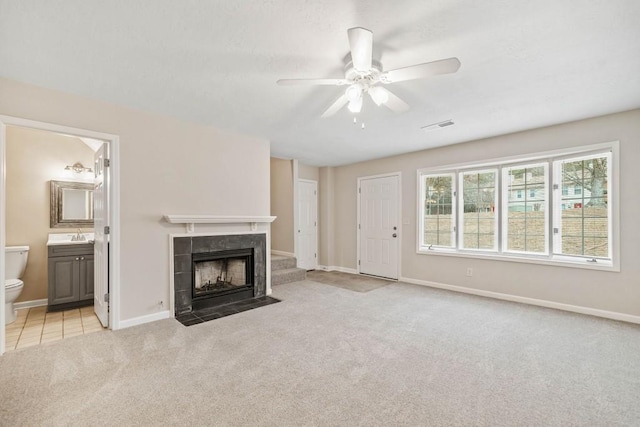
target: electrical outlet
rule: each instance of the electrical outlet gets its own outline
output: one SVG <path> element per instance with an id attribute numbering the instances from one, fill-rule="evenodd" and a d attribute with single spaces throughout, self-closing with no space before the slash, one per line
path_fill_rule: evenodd
<path id="1" fill-rule="evenodd" d="M 470 268 L 467 268 L 466 272 L 466 276 L 471 277 L 473 274 L 473 269 L 469 267 Z"/>

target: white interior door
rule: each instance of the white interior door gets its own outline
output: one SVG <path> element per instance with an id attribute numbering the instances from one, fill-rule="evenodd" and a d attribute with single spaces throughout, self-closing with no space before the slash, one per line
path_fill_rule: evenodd
<path id="1" fill-rule="evenodd" d="M 298 198 L 297 217 L 298 229 L 296 234 L 297 242 L 297 264 L 299 268 L 303 268 L 307 270 L 312 270 L 317 268 L 317 181 L 305 180 L 298 180 Z"/>
<path id="2" fill-rule="evenodd" d="M 360 238 L 359 271 L 362 273 L 394 279 L 398 279 L 399 223 L 399 175 L 374 178 L 360 179 Z"/>
<path id="3" fill-rule="evenodd" d="M 94 225 L 95 229 L 94 258 L 94 310 L 97 316 L 104 327 L 108 327 L 108 322 L 109 304 L 108 300 L 109 290 L 109 228 L 109 175 L 107 170 L 108 164 L 108 144 L 104 143 L 95 154 L 94 159 L 94 165 L 95 183 L 93 199 L 94 209 Z"/>

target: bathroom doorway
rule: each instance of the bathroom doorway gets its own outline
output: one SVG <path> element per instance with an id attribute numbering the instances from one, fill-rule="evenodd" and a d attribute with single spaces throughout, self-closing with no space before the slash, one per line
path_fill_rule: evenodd
<path id="1" fill-rule="evenodd" d="M 50 243 L 51 238 L 77 239 L 73 242 L 61 242 L 61 246 L 50 246 L 36 241 L 38 263 L 37 274 L 30 274 L 40 288 L 30 287 L 28 294 L 18 299 L 18 308 L 22 308 L 20 321 L 25 322 L 25 314 L 29 312 L 30 319 L 37 324 L 42 317 L 42 327 L 48 304 L 53 300 L 56 311 L 46 316 L 56 320 L 69 320 L 69 336 L 78 335 L 77 325 L 82 323 L 84 331 L 101 330 L 103 325 L 113 329 L 118 328 L 119 230 L 118 136 L 0 115 L 0 275 L 6 278 L 5 246 L 16 244 L 16 230 L 6 228 L 10 219 L 12 228 L 27 227 L 26 223 L 15 222 L 15 206 L 8 213 L 7 186 L 7 161 L 12 161 L 7 152 L 8 135 L 17 129 L 37 135 L 51 135 L 48 139 L 55 143 L 55 137 L 73 139 L 81 146 L 85 144 L 91 148 L 89 158 L 76 159 L 80 154 L 74 154 L 68 159 L 64 158 L 64 151 L 61 151 L 48 172 L 44 174 L 48 179 L 43 182 L 43 173 L 37 165 L 24 163 L 12 166 L 32 171 L 32 175 L 40 174 L 39 182 L 34 184 L 38 194 L 34 194 L 33 203 L 39 203 L 41 212 L 43 192 L 47 193 L 45 202 L 47 206 L 46 221 L 51 217 L 51 224 L 46 224 L 48 234 L 46 243 Z M 99 183 L 97 199 L 84 197 L 75 189 L 60 193 L 72 200 L 77 196 L 86 204 L 91 204 L 92 220 L 100 230 L 86 224 L 76 211 L 69 214 L 70 218 L 64 218 L 63 208 L 56 208 L 55 213 L 60 215 L 61 224 L 54 225 L 54 199 L 53 182 L 65 182 L 65 173 L 68 182 L 85 183 L 95 190 L 95 183 Z M 42 287 L 52 266 L 47 257 L 51 255 L 67 255 L 54 274 L 72 277 L 74 281 L 82 279 L 79 290 L 74 291 L 64 288 L 52 297 L 49 287 L 45 296 Z M 0 354 L 4 353 L 7 340 L 5 320 L 7 307 L 6 292 L 0 292 Z M 91 255 L 75 254 L 64 254 L 63 248 L 75 250 L 82 248 L 92 249 Z M 18 208 L 28 212 L 30 204 L 26 203 Z M 96 292 L 87 292 L 87 284 L 91 284 Z M 30 174 L 19 182 L 32 180 Z M 37 221 L 43 222 L 42 213 Z M 63 160 L 67 166 L 60 166 Z M 98 206 L 94 209 L 94 199 Z"/>

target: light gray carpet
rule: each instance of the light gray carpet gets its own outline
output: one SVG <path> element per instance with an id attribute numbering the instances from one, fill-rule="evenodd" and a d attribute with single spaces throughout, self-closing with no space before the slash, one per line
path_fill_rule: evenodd
<path id="1" fill-rule="evenodd" d="M 330 272 L 315 270 L 307 272 L 307 279 L 314 282 L 326 284 L 357 292 L 368 292 L 397 282 L 364 275 L 356 275 L 348 273 L 338 272 L 334 271 Z"/>
<path id="2" fill-rule="evenodd" d="M 283 302 L 186 328 L 171 319 L 125 330 L 84 336 L 8 353 L 0 359 L 0 425 L 244 425 L 257 426 L 314 425 L 545 426 L 640 426 L 640 326 L 404 284 L 394 284 L 363 294 L 309 281 L 277 286 L 273 295 Z"/>

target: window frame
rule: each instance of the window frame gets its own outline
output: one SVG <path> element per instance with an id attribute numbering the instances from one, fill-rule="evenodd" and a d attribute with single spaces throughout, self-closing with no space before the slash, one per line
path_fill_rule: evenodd
<path id="1" fill-rule="evenodd" d="M 417 220 L 416 253 L 423 255 L 448 256 L 456 257 L 486 259 L 587 269 L 620 272 L 620 247 L 619 170 L 619 141 L 609 142 L 542 152 L 462 163 L 422 168 L 417 170 L 417 182 L 419 190 L 417 194 Z M 459 222 L 461 217 L 457 212 L 455 222 L 455 248 L 431 247 L 423 245 L 424 227 L 424 200 L 422 196 L 425 176 L 453 174 L 455 180 L 453 203 L 459 204 L 461 187 L 459 180 L 462 172 L 498 168 L 497 184 L 498 204 L 496 208 L 498 223 L 496 233 L 498 240 L 498 251 L 493 251 L 474 249 L 462 249 L 459 241 L 461 237 Z M 597 258 L 553 253 L 554 241 L 553 227 L 556 222 L 556 212 L 561 212 L 562 182 L 557 182 L 555 163 L 565 159 L 593 157 L 599 157 L 608 152 L 609 160 L 607 167 L 608 239 L 610 259 Z M 506 218 L 502 212 L 506 197 L 503 179 L 503 168 L 547 162 L 547 185 L 545 225 L 547 254 L 508 252 L 503 251 L 505 229 L 502 223 Z M 556 190 L 554 184 L 559 184 Z"/>
<path id="2" fill-rule="evenodd" d="M 441 173 L 433 173 L 428 176 L 450 176 L 452 180 L 452 203 L 451 210 L 453 229 L 451 233 L 451 240 L 453 243 L 453 247 L 449 246 L 431 245 L 422 244 L 426 247 L 437 248 L 443 250 L 455 250 L 457 244 L 456 240 L 457 226 L 457 197 L 456 192 L 457 182 L 457 178 L 456 174 L 447 172 Z M 424 227 L 424 199 L 421 197 L 426 196 L 426 175 L 418 177 L 419 185 L 419 195 L 418 197 L 422 204 L 419 208 L 420 212 L 422 212 L 422 221 L 419 222 L 419 232 L 418 239 L 421 244 L 425 232 Z"/>

